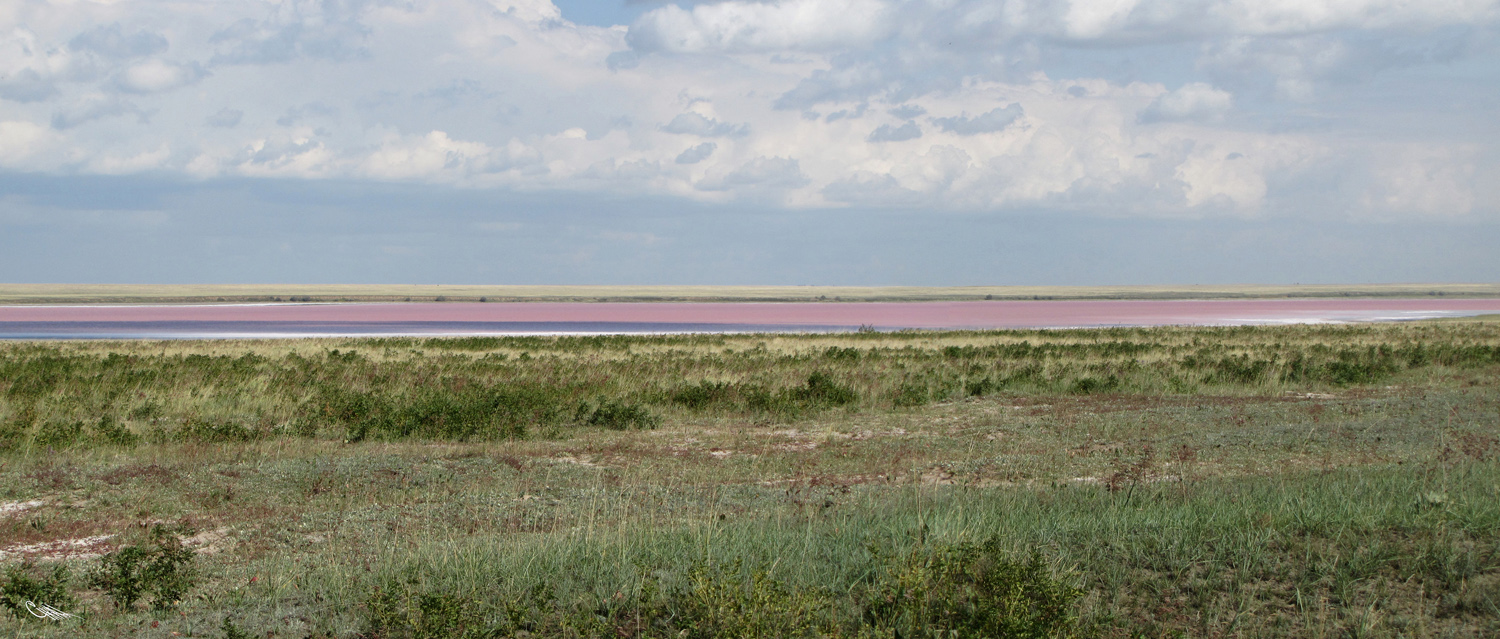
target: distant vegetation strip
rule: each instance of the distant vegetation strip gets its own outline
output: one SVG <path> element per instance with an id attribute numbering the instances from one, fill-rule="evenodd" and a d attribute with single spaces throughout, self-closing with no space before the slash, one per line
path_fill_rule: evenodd
<path id="1" fill-rule="evenodd" d="M 0 284 L 0 304 L 95 303 L 181 303 L 466 301 L 470 302 L 575 301 L 911 301 L 1113 299 L 1223 299 L 1362 297 L 1500 297 L 1500 283 L 1465 284 L 1435 283 L 1429 284 L 1320 285 L 1112 286 L 987 286 L 945 287 L 764 286 L 630 286 L 458 285 L 198 285 Z"/>
<path id="2" fill-rule="evenodd" d="M 1121 329 L 1038 331 L 857 333 L 837 335 L 739 335 L 402 338 L 165 345 L 151 342 L 17 343 L 0 346 L 0 449 L 132 444 L 138 441 L 241 441 L 286 436 L 363 440 L 492 440 L 554 435 L 574 428 L 650 429 L 666 418 L 678 421 L 712 418 L 784 423 L 831 409 L 876 412 L 988 395 L 1127 395 L 1282 394 L 1382 383 L 1398 375 L 1421 377 L 1500 367 L 1500 324 L 1473 322 L 1351 326 Z"/>

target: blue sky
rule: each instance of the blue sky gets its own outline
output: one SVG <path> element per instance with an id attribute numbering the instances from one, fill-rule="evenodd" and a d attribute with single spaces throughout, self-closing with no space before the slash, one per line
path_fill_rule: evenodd
<path id="1" fill-rule="evenodd" d="M 1496 281 L 1500 269 L 1500 159 L 1495 150 L 1500 109 L 1499 0 L 1398 1 L 1134 0 L 738 0 L 696 3 L 518 0 L 121 0 L 114 2 L 18 0 L 0 7 L 0 281 L 239 282 L 943 284 L 1081 284 L 1265 282 Z"/>

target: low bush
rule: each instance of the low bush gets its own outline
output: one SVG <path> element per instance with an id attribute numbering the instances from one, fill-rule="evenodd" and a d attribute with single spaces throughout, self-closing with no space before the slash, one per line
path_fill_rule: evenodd
<path id="1" fill-rule="evenodd" d="M 174 608 L 193 586 L 196 576 L 191 565 L 195 553 L 184 547 L 174 532 L 163 525 L 154 525 L 150 530 L 145 544 L 126 546 L 103 556 L 97 569 L 89 578 L 88 586 L 104 590 L 118 608 L 128 610 L 144 597 L 150 596 L 152 609 L 163 610 Z"/>
<path id="2" fill-rule="evenodd" d="M 70 577 L 67 567 L 60 563 L 54 564 L 50 570 L 45 570 L 30 562 L 8 566 L 0 577 L 0 604 L 17 618 L 32 616 L 25 606 L 28 601 L 36 605 L 45 605 L 66 612 L 76 604 L 68 588 Z"/>
<path id="3" fill-rule="evenodd" d="M 659 425 L 659 418 L 642 406 L 615 400 L 603 399 L 595 406 L 581 403 L 578 413 L 582 422 L 592 425 L 616 430 L 639 429 L 653 429 Z"/>
<path id="4" fill-rule="evenodd" d="M 474 638 L 512 636 L 555 637 L 598 636 L 649 638 L 742 639 L 765 637 L 824 637 L 911 638 L 1052 637 L 1066 632 L 1075 624 L 1073 607 L 1083 591 L 1053 576 L 1039 556 L 1021 562 L 1002 551 L 999 541 L 922 547 L 900 556 L 876 552 L 868 579 L 838 587 L 797 584 L 773 577 L 768 566 L 747 567 L 742 559 L 719 561 L 699 559 L 677 567 L 638 566 L 639 587 L 629 594 L 623 589 L 603 599 L 560 597 L 547 582 L 518 586 L 516 591 L 460 594 L 426 583 L 412 574 L 386 580 L 371 593 L 364 605 L 366 639 Z"/>
<path id="5" fill-rule="evenodd" d="M 1084 592 L 1053 577 L 1040 557 L 1035 555 L 1025 561 L 1016 561 L 1002 551 L 998 538 L 979 544 L 963 543 L 928 551 L 918 548 L 864 593 L 864 622 L 880 636 L 907 637 L 986 637 L 1035 638 L 1050 637 L 1073 624 L 1072 605 Z"/>

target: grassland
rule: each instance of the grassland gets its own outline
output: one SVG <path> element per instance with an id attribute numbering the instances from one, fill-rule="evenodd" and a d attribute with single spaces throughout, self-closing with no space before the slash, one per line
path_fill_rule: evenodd
<path id="1" fill-rule="evenodd" d="M 808 335 L 153 342 L 0 344 L 0 586 L 55 584 L 79 619 L 53 623 L 0 609 L 0 636 L 280 637 L 713 636 L 1345 636 L 1482 637 L 1500 629 L 1500 323 L 1452 321 L 1390 325 Z M 169 601 L 147 591 L 134 606 L 119 606 L 98 570 L 127 549 L 173 546 L 193 549 L 191 589 Z"/>
<path id="2" fill-rule="evenodd" d="M 192 303 L 302 301 L 332 302 L 345 301 L 381 302 L 404 301 L 900 301 L 1074 299 L 1216 299 L 1326 297 L 1500 297 L 1500 284 L 1423 284 L 1323 285 L 1105 286 L 854 287 L 850 286 L 641 286 L 403 285 L 309 285 L 283 284 L 221 285 L 26 284 L 0 284 L 0 304 L 113 303 Z"/>

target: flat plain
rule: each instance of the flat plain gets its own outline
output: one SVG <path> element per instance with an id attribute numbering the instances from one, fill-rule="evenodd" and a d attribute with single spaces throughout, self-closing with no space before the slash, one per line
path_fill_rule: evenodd
<path id="1" fill-rule="evenodd" d="M 1333 326 L 747 335 L 422 338 L 237 341 L 12 342 L 0 346 L 0 605 L 22 592 L 82 617 L 55 623 L 0 609 L 0 634 L 23 636 L 371 637 L 1135 636 L 1478 637 L 1500 633 L 1500 322 L 1481 320 Z"/>

